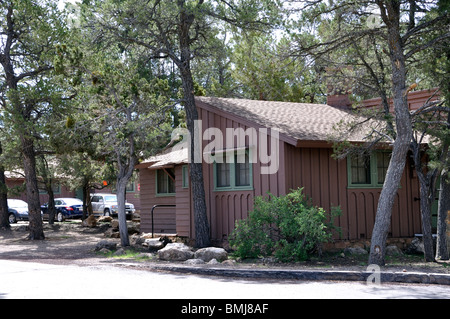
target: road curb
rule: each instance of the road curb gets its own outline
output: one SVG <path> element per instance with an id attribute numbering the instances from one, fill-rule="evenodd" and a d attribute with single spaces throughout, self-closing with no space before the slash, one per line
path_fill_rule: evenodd
<path id="1" fill-rule="evenodd" d="M 231 268 L 207 267 L 199 267 L 176 265 L 150 265 L 146 267 L 154 270 L 175 273 L 193 274 L 200 275 L 235 278 L 254 279 L 298 280 L 311 281 L 353 281 L 368 282 L 374 282 L 377 274 L 373 272 L 363 271 L 344 271 L 322 270 L 303 270 L 281 269 L 253 269 Z M 378 278 L 380 283 L 406 283 L 427 284 L 450 285 L 450 274 L 409 272 L 385 272 L 381 271 Z M 143 265 L 128 264 L 125 266 L 137 267 L 141 268 Z"/>

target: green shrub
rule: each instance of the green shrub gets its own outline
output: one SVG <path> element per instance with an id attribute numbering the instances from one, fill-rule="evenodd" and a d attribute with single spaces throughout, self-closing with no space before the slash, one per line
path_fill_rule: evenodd
<path id="1" fill-rule="evenodd" d="M 238 221 L 235 228 L 230 237 L 230 243 L 236 257 L 245 258 L 252 258 L 274 256 L 281 261 L 296 261 L 308 259 L 311 254 L 320 249 L 321 244 L 331 239 L 331 230 L 335 228 L 332 223 L 327 223 L 327 215 L 324 209 L 313 205 L 308 201 L 303 193 L 303 188 L 298 188 L 285 196 L 277 197 L 270 194 L 266 197 L 255 197 L 254 210 L 250 212 L 247 219 Z M 340 213 L 340 208 L 333 208 L 330 218 Z"/>

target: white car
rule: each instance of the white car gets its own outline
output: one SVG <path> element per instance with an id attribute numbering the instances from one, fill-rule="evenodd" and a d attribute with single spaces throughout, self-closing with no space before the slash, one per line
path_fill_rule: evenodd
<path id="1" fill-rule="evenodd" d="M 91 194 L 91 202 L 94 215 L 99 216 L 117 216 L 118 212 L 118 208 L 117 195 L 113 194 L 105 194 L 97 193 L 95 194 Z M 130 203 L 126 202 L 125 207 L 127 216 L 131 216 L 135 211 L 134 205 Z"/>
<path id="2" fill-rule="evenodd" d="M 28 209 L 28 205 L 25 201 L 16 199 L 9 199 L 7 200 L 8 206 L 8 214 L 9 222 L 10 224 L 15 223 L 20 220 L 23 221 L 27 221 L 29 220 Z"/>

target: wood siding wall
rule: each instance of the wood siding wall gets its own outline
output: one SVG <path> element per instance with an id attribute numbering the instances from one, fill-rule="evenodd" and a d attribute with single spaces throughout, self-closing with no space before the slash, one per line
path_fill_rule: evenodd
<path id="1" fill-rule="evenodd" d="M 374 223 L 378 200 L 381 192 L 381 188 L 349 188 L 347 176 L 347 160 L 332 160 L 332 150 L 327 148 L 296 148 L 290 145 L 286 145 L 286 188 L 291 189 L 304 186 L 304 191 L 312 200 L 314 204 L 323 207 L 328 211 L 333 206 L 341 206 L 342 214 L 336 221 L 337 226 L 342 228 L 342 239 L 352 240 L 357 239 L 370 239 Z M 412 173 L 408 160 L 401 182 L 401 186 L 398 191 L 397 197 L 393 210 L 389 237 L 412 237 L 416 233 L 421 233 L 421 226 L 419 202 L 413 199 L 419 197 L 418 179 Z"/>
<path id="2" fill-rule="evenodd" d="M 192 204 L 191 197 L 191 190 L 189 180 L 189 176 L 188 178 L 187 187 L 183 188 L 182 185 L 182 181 L 183 165 L 177 165 L 175 169 L 176 179 L 176 184 L 175 182 L 176 190 L 176 231 L 178 235 L 184 237 L 193 238 L 193 234 L 195 234 L 193 220 L 194 220 Z M 187 172 L 188 177 L 190 172 Z"/>
<path id="3" fill-rule="evenodd" d="M 160 204 L 176 205 L 176 196 L 156 196 L 156 170 L 143 169 L 139 170 L 140 175 L 141 189 L 141 232 L 151 233 L 152 229 L 151 210 L 153 205 Z M 153 218 L 154 220 L 154 233 L 172 234 L 176 234 L 176 211 L 175 207 L 161 207 L 155 209 Z M 180 177 L 181 177 L 176 170 L 176 183 Z"/>
<path id="4" fill-rule="evenodd" d="M 253 190 L 237 190 L 227 191 L 214 189 L 214 165 L 205 163 L 203 165 L 208 219 L 210 223 L 211 233 L 211 239 L 219 241 L 225 240 L 234 228 L 237 220 L 246 219 L 249 211 L 253 210 L 253 201 L 255 196 L 265 195 L 268 191 L 277 196 L 285 193 L 285 181 L 284 172 L 282 168 L 284 159 L 284 143 L 280 141 L 280 169 L 276 174 L 266 175 L 261 175 L 261 166 L 267 164 L 261 164 L 258 154 L 256 154 L 257 162 L 252 164 L 253 180 Z M 199 117 L 202 121 L 202 130 L 214 127 L 220 129 L 223 133 L 223 146 L 226 146 L 225 136 L 226 128 L 241 128 L 245 131 L 250 127 L 254 127 L 254 125 L 229 114 L 217 110 L 213 110 L 205 105 L 198 103 L 201 107 L 199 109 Z M 243 145 L 239 144 L 236 138 L 234 147 L 250 147 L 253 151 L 258 152 L 256 145 L 249 145 L 249 140 L 247 137 Z M 272 151 L 270 141 L 268 139 L 267 144 L 269 155 Z M 212 141 L 203 141 L 203 148 Z M 192 237 L 194 236 L 194 232 L 192 232 Z"/>

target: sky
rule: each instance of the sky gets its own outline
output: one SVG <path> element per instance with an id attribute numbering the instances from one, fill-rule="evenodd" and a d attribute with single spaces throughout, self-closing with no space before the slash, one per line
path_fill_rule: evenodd
<path id="1" fill-rule="evenodd" d="M 81 1 L 79 0 L 59 0 L 58 3 L 58 7 L 62 10 L 64 7 L 66 2 L 74 3 L 79 2 Z"/>

